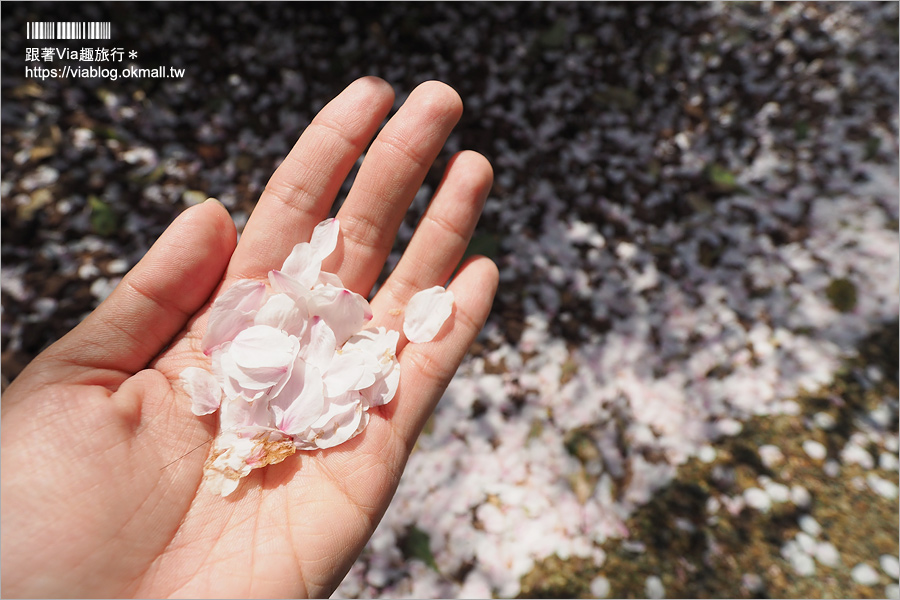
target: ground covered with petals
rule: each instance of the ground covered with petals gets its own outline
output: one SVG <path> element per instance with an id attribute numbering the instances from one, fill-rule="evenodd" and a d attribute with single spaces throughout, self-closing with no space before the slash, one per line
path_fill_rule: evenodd
<path id="1" fill-rule="evenodd" d="M 458 89 L 467 111 L 405 221 L 387 269 L 394 265 L 453 151 L 469 148 L 485 153 L 495 167 L 495 184 L 469 252 L 494 257 L 503 277 L 493 313 L 414 451 L 393 505 L 336 595 L 351 597 L 574 596 L 898 597 L 898 206 L 897 3 L 583 3 L 284 6 L 265 4 L 188 5 L 182 12 L 149 5 L 138 20 L 121 5 L 73 7 L 73 19 L 113 21 L 117 44 L 133 44 L 147 65 L 165 62 L 188 69 L 183 81 L 25 80 L 23 21 L 40 19 L 21 6 L 3 7 L 3 381 L 7 381 L 103 298 L 178 211 L 211 195 L 222 199 L 241 228 L 270 174 L 318 109 L 357 75 L 379 74 L 403 94 L 425 79 L 440 78 Z M 249 378 L 256 367 L 238 352 L 233 358 Z M 275 300 L 268 319 L 292 319 Z"/>

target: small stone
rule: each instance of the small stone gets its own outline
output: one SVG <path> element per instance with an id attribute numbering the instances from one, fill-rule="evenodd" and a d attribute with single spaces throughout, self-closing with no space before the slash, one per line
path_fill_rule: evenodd
<path id="1" fill-rule="evenodd" d="M 818 537 L 822 530 L 821 525 L 811 516 L 806 514 L 799 517 L 798 524 L 802 530 L 811 536 Z"/>
<path id="2" fill-rule="evenodd" d="M 895 421 L 896 419 L 892 414 L 890 407 L 886 403 L 882 403 L 869 413 L 870 418 L 881 428 L 889 428 L 892 424 L 892 420 Z"/>
<path id="3" fill-rule="evenodd" d="M 846 445 L 841 451 L 840 456 L 843 463 L 847 465 L 857 464 L 864 469 L 872 469 L 874 466 L 874 460 L 872 456 L 868 451 L 856 444 L 851 442 Z"/>
<path id="4" fill-rule="evenodd" d="M 833 460 L 828 460 L 823 466 L 823 472 L 829 477 L 836 478 L 840 473 L 840 465 L 837 461 Z"/>
<path id="5" fill-rule="evenodd" d="M 897 556 L 893 556 L 888 554 L 882 554 L 879 559 L 879 563 L 883 572 L 893 579 L 896 580 L 900 579 L 900 561 Z"/>
<path id="6" fill-rule="evenodd" d="M 121 274 L 127 272 L 129 268 L 129 264 L 127 260 L 119 258 L 109 261 L 106 266 L 108 273 L 116 275 Z"/>
<path id="7" fill-rule="evenodd" d="M 812 576 L 815 572 L 815 563 L 812 557 L 800 551 L 798 551 L 791 554 L 789 560 L 794 571 L 801 576 Z"/>
<path id="8" fill-rule="evenodd" d="M 889 599 L 896 600 L 900 600 L 900 585 L 893 583 L 885 586 L 885 597 Z"/>
<path id="9" fill-rule="evenodd" d="M 882 452 L 879 457 L 879 468 L 889 471 L 898 471 L 898 457 L 894 454 L 886 452 Z"/>
<path id="10" fill-rule="evenodd" d="M 713 446 L 705 445 L 700 448 L 698 453 L 698 457 L 702 462 L 707 464 L 711 463 L 716 459 L 717 453 Z"/>
<path id="11" fill-rule="evenodd" d="M 796 484 L 791 487 L 790 494 L 790 498 L 792 503 L 800 508 L 808 508 L 811 503 L 811 495 L 807 489 L 799 485 Z"/>
<path id="12" fill-rule="evenodd" d="M 815 553 L 817 544 L 814 538 L 810 535 L 804 532 L 799 532 L 796 537 L 797 542 L 802 551 L 812 556 Z"/>
<path id="13" fill-rule="evenodd" d="M 652 575 L 646 579 L 645 590 L 647 598 L 654 599 L 660 599 L 665 597 L 665 592 L 663 584 L 661 580 L 658 576 Z"/>
<path id="14" fill-rule="evenodd" d="M 831 567 L 836 567 L 840 562 L 840 556 L 838 551 L 834 545 L 829 542 L 819 542 L 815 551 L 815 557 L 817 561 L 826 566 Z"/>
<path id="15" fill-rule="evenodd" d="M 873 491 L 879 495 L 889 500 L 892 500 L 898 497 L 898 486 L 889 480 L 884 479 L 873 473 L 868 473 L 866 477 L 866 482 Z"/>
<path id="16" fill-rule="evenodd" d="M 768 494 L 760 488 L 753 487 L 745 490 L 743 496 L 747 505 L 758 510 L 763 513 L 767 513 L 771 507 L 771 500 Z"/>
<path id="17" fill-rule="evenodd" d="M 95 264 L 91 263 L 85 263 L 79 267 L 78 272 L 78 276 L 82 279 L 92 279 L 99 276 L 102 272 L 100 270 Z"/>
<path id="18" fill-rule="evenodd" d="M 873 586 L 879 582 L 879 575 L 875 569 L 866 563 L 861 563 L 852 568 L 851 577 L 857 584 L 865 586 Z"/>
<path id="19" fill-rule="evenodd" d="M 813 421 L 818 428 L 827 431 L 833 429 L 836 425 L 836 420 L 830 413 L 821 412 L 814 414 Z"/>
<path id="20" fill-rule="evenodd" d="M 805 453 L 814 460 L 824 460 L 827 455 L 827 450 L 823 444 L 814 440 L 807 440 L 803 442 L 802 447 Z"/>
<path id="21" fill-rule="evenodd" d="M 761 460 L 767 468 L 771 469 L 778 465 L 784 461 L 784 455 L 780 449 L 776 446 L 767 444 L 759 447 L 758 452 Z"/>
<path id="22" fill-rule="evenodd" d="M 784 484 L 771 482 L 765 485 L 765 490 L 773 503 L 782 503 L 787 502 L 790 498 L 790 489 Z"/>
<path id="23" fill-rule="evenodd" d="M 601 575 L 593 579 L 590 584 L 590 591 L 593 598 L 607 598 L 610 591 L 610 584 L 607 578 Z"/>
<path id="24" fill-rule="evenodd" d="M 743 586 L 750 592 L 755 594 L 756 593 L 763 589 L 763 579 L 758 574 L 752 573 L 748 573 L 743 575 L 741 579 Z"/>

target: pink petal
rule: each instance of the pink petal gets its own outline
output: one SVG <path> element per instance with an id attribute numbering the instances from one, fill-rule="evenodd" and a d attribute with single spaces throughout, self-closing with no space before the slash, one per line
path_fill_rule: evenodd
<path id="1" fill-rule="evenodd" d="M 299 348 L 297 340 L 283 331 L 264 325 L 255 325 L 240 332 L 234 339 L 228 353 L 234 358 L 236 364 L 245 369 L 261 368 L 266 369 L 279 369 L 285 367 L 292 362 Z"/>
<path id="2" fill-rule="evenodd" d="M 367 301 L 360 295 L 343 288 L 338 288 L 328 285 L 314 289 L 308 303 L 308 308 L 310 316 L 320 316 L 335 333 L 338 346 L 342 346 L 351 336 L 359 331 L 372 317 L 372 313 Z"/>
<path id="3" fill-rule="evenodd" d="M 323 271 L 319 275 L 317 286 L 325 285 L 329 285 L 334 287 L 343 288 L 344 286 L 340 278 L 335 274 Z"/>
<path id="4" fill-rule="evenodd" d="M 271 296 L 256 314 L 254 321 L 255 325 L 265 325 L 296 335 L 302 334 L 306 317 L 306 303 L 304 299 L 297 300 L 286 294 L 280 293 Z"/>
<path id="5" fill-rule="evenodd" d="M 291 253 L 285 261 L 282 267 L 281 272 L 297 281 L 303 288 L 308 289 L 315 285 L 318 278 L 321 267 L 321 259 L 315 257 L 313 248 L 307 243 L 300 243 L 295 245 Z"/>
<path id="6" fill-rule="evenodd" d="M 302 344 L 301 356 L 308 362 L 323 371 L 328 367 L 336 351 L 337 343 L 334 333 L 324 320 L 317 316 L 310 319 Z"/>
<path id="7" fill-rule="evenodd" d="M 205 369 L 194 367 L 187 367 L 180 374 L 181 385 L 190 397 L 192 414 L 199 416 L 210 414 L 218 410 L 221 402 L 222 391 L 215 377 Z"/>
<path id="8" fill-rule="evenodd" d="M 268 273 L 269 282 L 272 288 L 276 293 L 281 293 L 286 294 L 295 299 L 306 298 L 310 293 L 309 288 L 304 288 L 301 284 L 291 277 L 281 271 L 273 270 Z"/>
<path id="9" fill-rule="evenodd" d="M 273 414 L 265 401 L 248 402 L 241 397 L 230 399 L 226 398 L 222 403 L 220 413 L 220 431 L 237 430 L 245 430 L 249 428 L 270 428 L 274 426 Z"/>
<path id="10" fill-rule="evenodd" d="M 384 362 L 388 361 L 394 356 L 399 338 L 399 332 L 381 327 L 375 329 L 369 329 L 360 331 L 349 339 L 344 345 L 342 351 L 359 350 L 374 355 Z"/>
<path id="11" fill-rule="evenodd" d="M 317 225 L 313 232 L 309 243 L 312 251 L 312 256 L 320 262 L 332 253 L 336 247 L 340 231 L 339 223 L 337 219 L 327 219 Z"/>
<path id="12" fill-rule="evenodd" d="M 360 390 L 368 387 L 375 383 L 375 376 L 376 372 L 380 373 L 381 369 L 376 358 L 361 352 L 347 352 L 335 355 L 323 377 L 323 382 L 326 396 L 330 398 L 341 396 L 347 392 Z"/>
<path id="13" fill-rule="evenodd" d="M 288 382 L 276 397 L 271 399 L 270 404 L 276 417 L 276 423 L 279 429 L 290 435 L 298 435 L 309 429 L 313 424 L 325 411 L 325 402 L 321 377 L 319 370 L 309 364 L 303 363 L 302 359 L 298 358 Z"/>
<path id="14" fill-rule="evenodd" d="M 317 448 L 330 448 L 345 442 L 359 433 L 364 410 L 359 401 L 359 393 L 351 393 L 346 396 L 350 401 L 346 403 L 331 403 L 329 411 L 325 414 L 314 424 L 313 429 L 316 433 L 314 443 Z"/>
<path id="15" fill-rule="evenodd" d="M 415 343 L 422 343 L 432 341 L 452 312 L 454 298 L 452 292 L 440 286 L 436 286 L 417 293 L 411 298 L 406 308 L 403 326 L 403 331 L 408 340 Z"/>
<path id="16" fill-rule="evenodd" d="M 265 283 L 252 280 L 242 280 L 237 282 L 216 299 L 212 306 L 206 332 L 202 341 L 202 349 L 206 354 L 210 354 L 212 349 L 231 340 L 244 328 L 253 322 L 253 316 L 260 307 L 265 297 Z"/>
<path id="17" fill-rule="evenodd" d="M 395 395 L 399 384 L 400 376 L 400 363 L 394 358 L 390 369 L 387 373 L 378 377 L 373 385 L 361 391 L 366 408 L 383 405 L 389 403 Z"/>

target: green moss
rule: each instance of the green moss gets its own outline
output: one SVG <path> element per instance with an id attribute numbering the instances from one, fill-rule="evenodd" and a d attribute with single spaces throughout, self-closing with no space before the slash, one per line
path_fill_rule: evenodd
<path id="1" fill-rule="evenodd" d="M 439 572 L 437 565 L 430 547 L 430 537 L 428 533 L 412 525 L 407 531 L 405 536 L 400 542 L 400 547 L 405 559 L 417 559 L 424 563 L 435 571 Z"/>
<path id="2" fill-rule="evenodd" d="M 834 308 L 839 311 L 844 313 L 852 311 L 857 306 L 857 289 L 854 283 L 848 279 L 844 278 L 839 278 L 831 281 L 826 289 L 826 295 Z"/>
<path id="3" fill-rule="evenodd" d="M 106 237 L 115 234 L 118 230 L 119 225 L 117 216 L 110 206 L 95 196 L 90 196 L 88 200 L 90 211 L 90 221 L 92 229 L 99 235 Z"/>
<path id="4" fill-rule="evenodd" d="M 724 166 L 717 164 L 710 164 L 706 170 L 706 175 L 709 181 L 717 191 L 724 192 L 730 192 L 736 190 L 738 186 L 736 176 Z"/>

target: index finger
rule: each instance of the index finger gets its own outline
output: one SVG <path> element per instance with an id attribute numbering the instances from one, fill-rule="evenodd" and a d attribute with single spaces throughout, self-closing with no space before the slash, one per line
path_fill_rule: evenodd
<path id="1" fill-rule="evenodd" d="M 263 279 L 269 270 L 280 267 L 296 243 L 308 240 L 315 225 L 326 217 L 344 180 L 392 107 L 394 96 L 391 86 L 377 77 L 364 77 L 355 81 L 320 111 L 300 137 L 291 151 L 270 179 L 244 230 L 226 273 L 226 278 Z"/>

